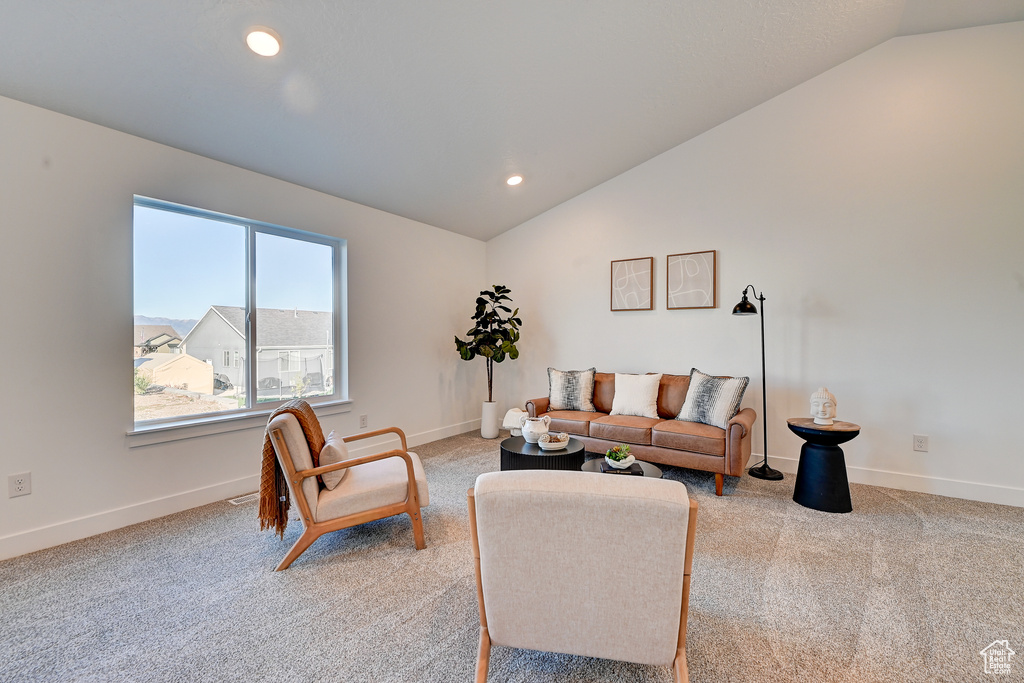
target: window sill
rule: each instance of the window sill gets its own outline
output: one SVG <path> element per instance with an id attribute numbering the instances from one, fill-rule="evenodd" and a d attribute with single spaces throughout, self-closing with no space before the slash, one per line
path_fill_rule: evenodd
<path id="1" fill-rule="evenodd" d="M 126 433 L 128 447 L 133 448 L 238 431 L 265 427 L 268 419 L 275 408 L 260 409 L 227 415 L 208 416 L 186 419 L 147 426 L 139 426 Z M 351 411 L 351 400 L 332 400 L 311 405 L 319 416 L 347 413 Z"/>

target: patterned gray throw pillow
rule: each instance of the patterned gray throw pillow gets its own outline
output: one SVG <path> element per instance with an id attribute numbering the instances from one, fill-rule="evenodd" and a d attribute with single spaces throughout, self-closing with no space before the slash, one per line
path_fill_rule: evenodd
<path id="1" fill-rule="evenodd" d="M 562 371 L 549 367 L 548 371 L 549 383 L 549 411 L 563 410 L 584 411 L 595 411 L 593 401 L 595 368 L 581 371 Z"/>
<path id="2" fill-rule="evenodd" d="M 697 422 L 726 429 L 729 421 L 738 413 L 742 398 L 749 381 L 748 377 L 721 379 L 703 373 L 693 367 L 689 386 L 685 400 L 677 419 L 682 421 Z"/>

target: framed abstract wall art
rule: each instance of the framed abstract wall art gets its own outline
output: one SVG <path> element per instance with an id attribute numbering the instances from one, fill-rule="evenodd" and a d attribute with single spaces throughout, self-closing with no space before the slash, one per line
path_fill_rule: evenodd
<path id="1" fill-rule="evenodd" d="M 653 310 L 653 298 L 652 294 L 653 280 L 653 257 L 624 260 L 611 261 L 611 311 L 646 310 Z"/>
<path id="2" fill-rule="evenodd" d="M 667 287 L 667 308 L 671 310 L 717 307 L 716 288 L 716 250 L 669 255 L 667 259 L 666 277 Z"/>

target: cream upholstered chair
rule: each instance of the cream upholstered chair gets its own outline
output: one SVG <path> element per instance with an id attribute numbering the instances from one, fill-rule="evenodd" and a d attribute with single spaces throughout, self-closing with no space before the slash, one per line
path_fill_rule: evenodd
<path id="1" fill-rule="evenodd" d="M 481 625 L 476 681 L 486 682 L 491 644 L 673 667 L 675 681 L 688 681 L 685 648 L 687 614 L 697 506 L 681 483 L 667 480 L 579 472 L 522 470 L 481 474 L 468 496 Z"/>
<path id="2" fill-rule="evenodd" d="M 345 437 L 345 443 L 390 433 L 396 434 L 400 439 L 402 448 L 346 460 L 314 469 L 311 455 L 299 421 L 291 413 L 282 413 L 272 419 L 267 428 L 277 457 L 287 481 L 292 500 L 298 505 L 304 532 L 278 566 L 277 571 L 284 570 L 315 541 L 323 534 L 399 514 L 408 514 L 412 522 L 415 546 L 419 550 L 425 547 L 420 508 L 429 505 L 429 493 L 422 465 L 417 455 L 408 451 L 405 435 L 399 428 L 387 428 Z M 333 490 L 319 487 L 317 475 L 347 468 L 349 472 Z"/>

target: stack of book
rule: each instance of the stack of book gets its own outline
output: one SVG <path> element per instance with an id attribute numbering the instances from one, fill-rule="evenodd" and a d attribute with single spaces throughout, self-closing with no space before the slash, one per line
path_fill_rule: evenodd
<path id="1" fill-rule="evenodd" d="M 643 476 L 643 470 L 638 462 L 634 462 L 626 468 L 620 469 L 613 467 L 606 461 L 602 461 L 600 465 L 601 472 L 606 473 Z"/>

